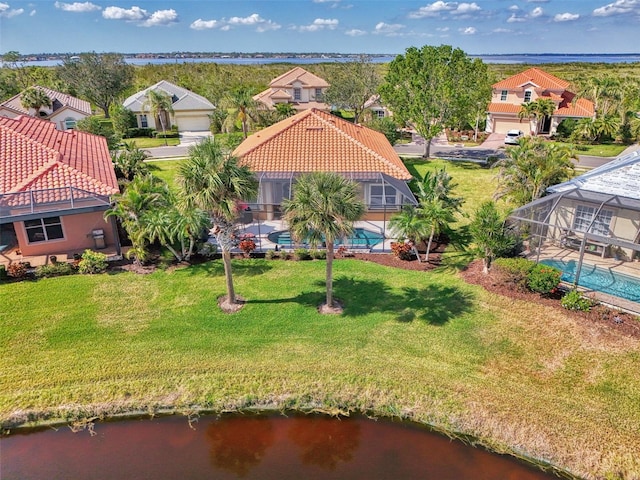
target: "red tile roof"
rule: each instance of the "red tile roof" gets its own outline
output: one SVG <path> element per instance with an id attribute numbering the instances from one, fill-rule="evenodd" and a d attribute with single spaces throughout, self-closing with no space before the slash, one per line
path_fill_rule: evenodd
<path id="1" fill-rule="evenodd" d="M 318 109 L 309 109 L 264 129 L 247 138 L 233 153 L 255 172 L 298 172 L 331 171 L 344 173 L 357 172 L 380 172 L 401 180 L 411 180 L 411 175 L 384 135 L 361 125 L 357 125 Z"/>
<path id="2" fill-rule="evenodd" d="M 330 86 L 325 80 L 307 71 L 300 67 L 296 67 L 272 80 L 269 85 L 272 89 L 292 87 L 294 82 L 298 81 L 310 88 L 326 88 Z"/>
<path id="3" fill-rule="evenodd" d="M 512 76 L 494 84 L 493 89 L 515 89 L 527 84 L 532 83 L 542 90 L 557 90 L 564 91 L 570 84 L 570 82 L 563 80 L 548 73 L 540 69 L 534 67 Z"/>
<path id="4" fill-rule="evenodd" d="M 488 113 L 512 113 L 516 114 L 520 112 L 521 108 L 521 104 L 501 103 L 490 103 L 488 107 Z"/>
<path id="5" fill-rule="evenodd" d="M 64 187 L 74 187 L 102 195 L 110 195 L 118 192 L 118 185 L 105 138 L 80 131 L 58 131 L 52 122 L 27 116 L 21 116 L 13 119 L 0 116 L 0 194 L 22 192 L 38 189 L 50 189 Z"/>
<path id="6" fill-rule="evenodd" d="M 89 117 L 92 114 L 90 102 L 79 99 L 68 94 L 55 91 L 45 87 L 35 86 L 35 88 L 41 90 L 52 100 L 53 104 L 52 108 L 54 113 L 55 113 L 62 108 L 67 107 L 77 111 Z M 0 107 L 4 107 L 19 114 L 27 114 L 30 112 L 25 108 L 21 104 L 22 92 L 13 97 L 1 103 L 0 102 Z"/>

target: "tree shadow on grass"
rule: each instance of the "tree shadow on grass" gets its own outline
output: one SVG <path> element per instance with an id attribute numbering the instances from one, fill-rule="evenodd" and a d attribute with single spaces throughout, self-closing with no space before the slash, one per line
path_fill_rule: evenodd
<path id="1" fill-rule="evenodd" d="M 347 317 L 359 317 L 374 313 L 394 313 L 396 321 L 406 323 L 418 320 L 434 325 L 443 325 L 453 318 L 470 311 L 473 307 L 473 295 L 453 286 L 446 286 L 435 284 L 419 288 L 413 287 L 404 287 L 400 293 L 392 291 L 389 285 L 382 281 L 376 280 L 363 280 L 346 277 L 341 277 L 334 280 L 334 297 L 341 300 L 344 305 L 342 316 Z M 263 303 L 294 302 L 307 306 L 316 308 L 325 298 L 325 291 L 304 292 L 293 298 L 269 301 L 250 301 L 247 303 Z M 324 287 L 324 282 L 317 281 L 316 285 L 320 288 Z"/>
<path id="2" fill-rule="evenodd" d="M 232 272 L 233 276 L 256 276 L 264 274 L 273 268 L 269 263 L 263 259 L 246 259 L 242 260 L 233 260 L 232 265 Z M 224 265 L 222 259 L 209 261 L 201 264 L 192 265 L 187 268 L 178 271 L 191 275 L 220 276 L 224 276 Z"/>

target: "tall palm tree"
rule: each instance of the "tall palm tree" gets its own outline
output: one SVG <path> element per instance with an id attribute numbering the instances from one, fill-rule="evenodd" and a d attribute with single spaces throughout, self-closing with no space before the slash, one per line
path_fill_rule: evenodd
<path id="1" fill-rule="evenodd" d="M 35 116 L 40 117 L 40 111 L 43 106 L 52 106 L 52 101 L 46 93 L 41 88 L 35 87 L 30 87 L 22 92 L 20 100 L 23 107 L 28 109 L 32 108 L 35 109 Z"/>
<path id="2" fill-rule="evenodd" d="M 539 98 L 534 101 L 522 104 L 521 109 L 518 114 L 519 119 L 526 118 L 534 122 L 535 127 L 530 130 L 537 136 L 544 121 L 544 118 L 553 114 L 556 108 L 556 104 L 549 98 Z"/>
<path id="3" fill-rule="evenodd" d="M 428 263 L 428 259 L 432 243 L 435 236 L 440 234 L 451 223 L 455 221 L 454 212 L 452 208 L 444 203 L 442 200 L 435 198 L 427 202 L 421 203 L 420 210 L 423 221 L 429 233 L 424 261 Z"/>
<path id="4" fill-rule="evenodd" d="M 334 256 L 334 242 L 338 239 L 353 233 L 353 223 L 359 219 L 364 212 L 365 207 L 358 193 L 358 184 L 334 172 L 315 172 L 299 177 L 293 188 L 293 198 L 284 200 L 282 204 L 284 211 L 284 218 L 287 223 L 294 238 L 298 241 L 306 239 L 313 245 L 319 245 L 324 241 L 327 249 L 326 264 L 326 306 L 329 310 L 335 308 L 333 296 L 333 278 L 332 267 Z"/>
<path id="5" fill-rule="evenodd" d="M 518 117 L 520 120 L 527 119 L 529 122 L 529 131 L 531 132 L 535 130 L 532 127 L 532 120 L 537 119 L 536 107 L 533 102 L 526 102 L 521 105 L 521 109 L 518 113 Z"/>
<path id="6" fill-rule="evenodd" d="M 241 122 L 244 138 L 247 138 L 248 134 L 248 121 L 253 118 L 255 111 L 258 107 L 258 103 L 254 100 L 250 90 L 243 88 L 238 88 L 228 93 L 222 104 L 237 111 L 236 120 Z"/>
<path id="7" fill-rule="evenodd" d="M 235 230 L 235 223 L 238 213 L 238 203 L 253 200 L 257 195 L 258 182 L 248 167 L 239 165 L 237 158 L 225 153 L 219 144 L 210 137 L 190 148 L 188 159 L 181 163 L 178 170 L 178 180 L 181 195 L 187 207 L 197 207 L 211 214 L 214 234 L 222 251 L 227 291 L 227 302 L 231 305 L 238 304 L 233 283 L 231 260 L 231 248 L 236 245 Z"/>
<path id="8" fill-rule="evenodd" d="M 149 90 L 146 95 L 146 97 L 142 105 L 142 110 L 150 112 L 154 118 L 159 120 L 165 139 L 165 145 L 168 144 L 166 137 L 166 130 L 169 119 L 168 115 L 173 113 L 172 103 L 172 99 L 166 92 L 158 90 Z"/>
<path id="9" fill-rule="evenodd" d="M 494 202 L 490 201 L 485 201 L 476 211 L 473 219 L 469 226 L 471 237 L 475 247 L 476 253 L 483 261 L 483 273 L 488 274 L 492 262 L 494 258 L 514 245 L 514 239 L 505 229 L 505 224 L 504 219 L 498 210 Z"/>

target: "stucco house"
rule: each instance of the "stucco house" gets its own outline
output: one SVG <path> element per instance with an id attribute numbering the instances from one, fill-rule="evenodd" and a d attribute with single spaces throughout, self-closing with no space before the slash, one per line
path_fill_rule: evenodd
<path id="1" fill-rule="evenodd" d="M 52 106 L 43 106 L 37 115 L 35 109 L 23 107 L 21 102 L 22 96 L 22 92 L 1 103 L 0 104 L 0 116 L 11 118 L 15 118 L 21 115 L 37 116 L 42 119 L 48 120 L 54 123 L 58 130 L 65 130 L 74 129 L 78 121 L 92 115 L 91 105 L 88 101 L 82 100 L 65 93 L 58 92 L 48 88 L 36 86 L 36 88 L 44 92 L 52 102 Z"/>
<path id="2" fill-rule="evenodd" d="M 511 220 L 525 225 L 536 245 L 551 244 L 560 247 L 580 251 L 580 260 L 584 254 L 592 254 L 603 258 L 614 257 L 622 261 L 636 258 L 640 249 L 640 151 L 634 151 L 566 182 L 551 187 L 547 190 L 548 195 L 532 202 L 514 211 L 510 216 Z"/>
<path id="3" fill-rule="evenodd" d="M 568 89 L 570 83 L 534 67 L 495 83 L 492 87 L 492 97 L 487 113 L 486 132 L 491 133 L 506 133 L 510 130 L 520 130 L 528 134 L 533 129 L 542 134 L 553 134 L 562 120 L 569 118 L 595 118 L 595 111 L 593 102 L 578 97 Z M 556 107 L 552 115 L 538 120 L 541 125 L 535 125 L 536 120 L 518 117 L 524 103 L 535 101 L 540 98 L 547 98 L 553 101 Z"/>
<path id="4" fill-rule="evenodd" d="M 329 85 L 325 80 L 307 71 L 300 67 L 296 67 L 291 70 L 281 75 L 270 82 L 268 89 L 254 96 L 254 100 L 261 103 L 269 109 L 274 108 L 276 104 L 283 103 L 290 103 L 297 111 L 314 108 L 322 110 L 329 110 L 329 106 L 323 102 L 323 95 Z"/>
<path id="5" fill-rule="evenodd" d="M 259 181 L 259 198 L 250 206 L 257 218 L 269 220 L 280 218 L 282 200 L 291 197 L 293 184 L 299 175 L 316 171 L 329 171 L 339 173 L 359 183 L 362 197 L 367 207 L 364 220 L 385 221 L 405 204 L 418 204 L 408 185 L 411 175 L 384 135 L 366 127 L 349 122 L 319 109 L 309 109 L 283 120 L 248 137 L 233 153 L 256 174 Z"/>
<path id="6" fill-rule="evenodd" d="M 119 240 L 114 220 L 105 221 L 103 214 L 110 206 L 110 196 L 118 192 L 118 185 L 105 138 L 76 130 L 63 131 L 57 130 L 52 122 L 27 116 L 14 118 L 0 117 L 0 261 L 7 263 L 11 258 L 9 254 L 18 259 L 32 256 L 70 254 L 89 249 L 107 248 L 119 254 Z"/>
<path id="7" fill-rule="evenodd" d="M 171 98 L 173 112 L 168 120 L 167 129 L 174 125 L 181 131 L 208 131 L 210 127 L 210 115 L 214 113 L 215 107 L 209 100 L 202 96 L 164 80 L 163 80 L 129 97 L 123 102 L 123 106 L 135 114 L 138 128 L 149 128 L 160 129 L 161 125 L 158 119 L 154 118 L 146 105 L 147 93 L 152 90 L 166 93 Z"/>

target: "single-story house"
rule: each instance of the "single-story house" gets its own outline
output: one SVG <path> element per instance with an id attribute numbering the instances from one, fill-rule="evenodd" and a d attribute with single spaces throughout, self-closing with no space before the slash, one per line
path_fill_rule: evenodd
<path id="1" fill-rule="evenodd" d="M 0 104 L 0 116 L 11 118 L 15 118 L 21 115 L 37 116 L 42 119 L 48 120 L 54 123 L 58 130 L 65 130 L 74 129 L 78 121 L 92 115 L 91 105 L 88 101 L 82 100 L 65 93 L 58 92 L 48 88 L 36 86 L 36 88 L 44 92 L 52 102 L 51 106 L 42 106 L 37 114 L 34 108 L 26 108 L 21 104 L 22 92 L 1 103 Z"/>
<path id="2" fill-rule="evenodd" d="M 102 216 L 110 206 L 110 196 L 119 192 L 118 185 L 105 138 L 76 130 L 61 131 L 51 122 L 27 116 L 14 118 L 0 117 L 0 252 L 6 260 L 8 251 L 20 252 L 23 257 L 81 252 L 85 249 L 109 248 L 119 253 L 119 240 L 114 219 L 107 221 Z"/>
<path id="3" fill-rule="evenodd" d="M 391 111 L 387 107 L 382 104 L 381 99 L 379 93 L 370 97 L 364 105 L 365 110 L 369 110 L 372 114 L 373 119 L 380 119 L 392 116 Z"/>
<path id="4" fill-rule="evenodd" d="M 258 102 L 270 109 L 274 108 L 276 104 L 283 103 L 290 103 L 298 111 L 314 108 L 324 110 L 329 110 L 329 106 L 323 102 L 323 95 L 329 85 L 325 80 L 307 71 L 300 67 L 296 67 L 272 80 L 269 84 L 269 88 L 253 97 Z"/>
<path id="5" fill-rule="evenodd" d="M 492 87 L 492 98 L 487 111 L 486 133 L 506 133 L 510 130 L 520 130 L 528 134 L 531 130 L 543 134 L 553 134 L 563 119 L 570 118 L 578 119 L 585 118 L 595 118 L 595 110 L 593 102 L 578 97 L 567 89 L 570 83 L 534 67 L 495 83 Z M 539 119 L 519 118 L 523 104 L 534 101 L 540 98 L 546 98 L 552 100 L 555 105 L 555 110 L 552 115 Z"/>
<path id="6" fill-rule="evenodd" d="M 322 110 L 310 108 L 253 134 L 237 147 L 233 153 L 256 174 L 259 181 L 259 196 L 250 207 L 258 218 L 270 220 L 279 218 L 282 199 L 291 198 L 293 184 L 297 176 L 316 171 L 329 171 L 339 173 L 359 183 L 361 194 L 367 208 L 364 220 L 385 221 L 405 204 L 418 204 L 407 184 L 413 177 L 383 134 L 363 126 L 351 123 Z"/>
<path id="7" fill-rule="evenodd" d="M 548 195 L 532 202 L 516 210 L 511 214 L 510 219 L 526 226 L 536 245 L 551 244 L 580 251 L 580 258 L 586 253 L 594 254 L 602 257 L 615 257 L 621 260 L 631 260 L 640 256 L 640 151 L 634 151 L 566 182 L 551 187 L 547 190 Z"/>
<path id="8" fill-rule="evenodd" d="M 161 129 L 160 121 L 151 115 L 148 105 L 146 105 L 147 93 L 151 90 L 163 92 L 171 98 L 173 112 L 168 119 L 167 129 L 174 125 L 181 131 L 208 131 L 210 127 L 210 115 L 215 111 L 215 106 L 204 97 L 167 81 L 163 80 L 129 97 L 123 102 L 123 106 L 135 114 L 138 128 L 148 128 Z"/>

